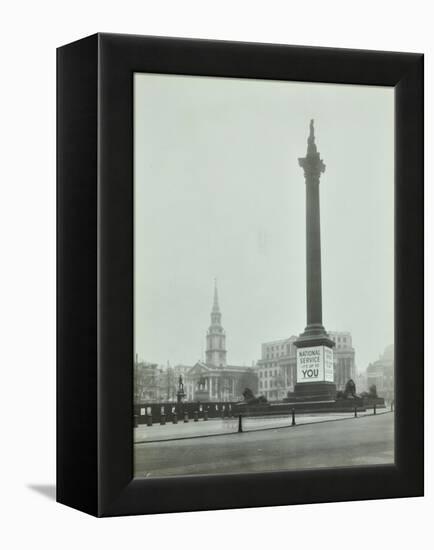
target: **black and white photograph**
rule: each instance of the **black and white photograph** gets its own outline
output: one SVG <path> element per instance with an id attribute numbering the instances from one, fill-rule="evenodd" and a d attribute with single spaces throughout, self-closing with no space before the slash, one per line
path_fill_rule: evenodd
<path id="1" fill-rule="evenodd" d="M 392 87 L 134 73 L 134 474 L 137 478 L 263 472 L 395 464 L 394 291 L 394 91 Z"/>
<path id="2" fill-rule="evenodd" d="M 51 2 L 23 0 L 2 5 L 1 168 L 2 285 L 1 408 L 2 521 L 0 547 L 9 550 L 167 550 L 299 550 L 369 550 L 397 550 L 433 546 L 434 478 L 434 372 L 433 365 L 434 193 L 433 152 L 434 38 L 430 4 L 424 0 L 409 2 L 317 0 L 307 2 L 219 0 L 148 0 Z"/>

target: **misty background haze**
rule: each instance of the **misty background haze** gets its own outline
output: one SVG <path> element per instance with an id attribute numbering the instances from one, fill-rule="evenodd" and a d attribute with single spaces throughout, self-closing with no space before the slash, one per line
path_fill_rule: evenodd
<path id="1" fill-rule="evenodd" d="M 134 78 L 135 226 L 135 351 L 144 361 L 192 365 L 204 356 L 206 330 L 210 323 L 214 281 L 217 277 L 223 328 L 227 334 L 228 364 L 249 365 L 261 357 L 261 343 L 302 333 L 306 324 L 305 255 L 305 187 L 303 171 L 296 160 L 306 154 L 310 118 L 315 120 L 316 145 L 327 168 L 320 181 L 322 258 L 323 323 L 327 331 L 351 331 L 358 372 L 363 371 L 394 339 L 394 95 L 393 88 L 204 77 L 138 74 Z"/>

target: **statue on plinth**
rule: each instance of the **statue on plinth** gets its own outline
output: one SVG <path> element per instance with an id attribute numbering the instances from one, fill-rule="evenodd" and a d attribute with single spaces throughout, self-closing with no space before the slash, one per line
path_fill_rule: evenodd
<path id="1" fill-rule="evenodd" d="M 345 387 L 344 391 L 338 391 L 337 394 L 337 398 L 340 399 L 354 399 L 359 397 L 356 393 L 356 386 L 353 380 L 349 379 L 346 384 Z"/>
<path id="2" fill-rule="evenodd" d="M 180 375 L 178 381 L 178 383 L 177 400 L 180 404 L 185 397 L 184 387 L 182 375 Z"/>
<path id="3" fill-rule="evenodd" d="M 247 387 L 243 392 L 244 402 L 250 405 L 254 405 L 258 404 L 267 403 L 267 400 L 265 396 L 261 395 L 257 397 L 255 397 L 255 396 L 251 389 Z"/>

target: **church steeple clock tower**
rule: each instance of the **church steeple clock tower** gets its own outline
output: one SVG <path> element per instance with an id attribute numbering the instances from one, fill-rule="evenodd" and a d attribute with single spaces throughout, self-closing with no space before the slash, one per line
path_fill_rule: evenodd
<path id="1" fill-rule="evenodd" d="M 215 280 L 213 305 L 211 313 L 211 324 L 208 330 L 206 338 L 206 364 L 215 367 L 226 367 L 226 338 L 224 330 L 221 324 L 221 314 L 219 306 L 217 284 L 216 280 Z"/>

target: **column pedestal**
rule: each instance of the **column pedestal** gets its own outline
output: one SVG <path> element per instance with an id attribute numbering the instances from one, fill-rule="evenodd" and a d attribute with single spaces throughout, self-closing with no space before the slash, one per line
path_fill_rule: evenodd
<path id="1" fill-rule="evenodd" d="M 307 329 L 294 344 L 297 349 L 297 381 L 294 387 L 294 397 L 297 402 L 328 401 L 335 400 L 337 391 L 333 375 L 333 348 L 335 344 L 328 336 L 324 329 L 322 334 L 314 337 Z M 317 357 L 320 359 L 318 369 L 319 380 L 309 381 L 303 374 L 309 375 L 311 371 L 316 372 L 315 365 L 311 360 Z M 305 358 L 301 357 L 303 350 L 312 355 Z M 328 361 L 324 358 L 327 353 Z M 305 364 L 299 363 L 305 360 Z M 306 381 L 300 381 L 303 377 Z"/>
<path id="2" fill-rule="evenodd" d="M 296 383 L 294 390 L 295 397 L 295 401 L 300 402 L 334 401 L 336 398 L 336 385 L 332 382 L 313 382 L 309 383 Z"/>

